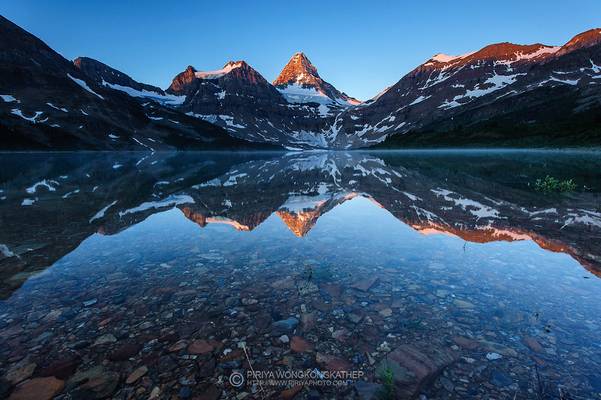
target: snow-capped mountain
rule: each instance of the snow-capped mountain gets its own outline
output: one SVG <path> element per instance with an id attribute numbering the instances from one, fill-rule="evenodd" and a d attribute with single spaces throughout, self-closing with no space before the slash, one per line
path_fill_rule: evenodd
<path id="1" fill-rule="evenodd" d="M 368 101 L 361 103 L 339 91 L 322 79 L 304 53 L 295 53 L 273 84 L 280 97 L 271 90 L 269 97 L 247 97 L 243 85 L 225 90 L 214 74 L 206 73 L 201 77 L 191 74 L 191 78 L 217 83 L 210 96 L 200 96 L 197 92 L 184 109 L 188 113 L 218 124 L 239 137 L 282 143 L 288 147 L 351 148 L 373 146 L 388 138 L 384 146 L 414 145 L 423 146 L 451 145 L 472 146 L 502 145 L 527 146 L 601 144 L 601 134 L 598 130 L 595 117 L 601 110 L 601 60 L 600 29 L 594 29 L 578 35 L 563 46 L 551 46 L 540 44 L 522 45 L 505 42 L 486 46 L 477 51 L 457 56 L 437 54 Z M 228 103 L 219 96 L 236 96 L 235 104 Z M 181 85 L 181 73 L 173 82 Z"/>
<path id="2" fill-rule="evenodd" d="M 185 96 L 185 101 L 178 108 L 189 116 L 199 118 L 225 128 L 234 136 L 251 140 L 282 144 L 290 148 L 327 147 L 327 143 L 323 141 L 321 132 L 327 124 L 321 108 L 323 104 L 314 103 L 300 104 L 290 104 L 283 95 L 258 72 L 244 61 L 229 61 L 220 70 L 200 71 L 191 66 L 174 78 L 171 85 L 166 91 L 169 95 Z"/>
<path id="3" fill-rule="evenodd" d="M 107 81 L 137 91 L 153 91 L 157 89 L 137 83 L 130 78 L 97 62 L 81 59 L 77 63 L 80 68 L 57 53 L 40 40 L 6 19 L 0 16 L 0 106 L 0 150 L 54 150 L 58 149 L 129 150 L 146 151 L 174 149 L 208 149 L 238 147 L 257 147 L 255 144 L 233 138 L 222 129 L 151 101 L 144 105 L 136 99 L 103 83 Z"/>
<path id="4" fill-rule="evenodd" d="M 176 76 L 167 90 L 135 81 L 126 74 L 95 60 L 83 56 L 70 63 L 37 38 L 1 17 L 0 31 L 5 39 L 0 44 L 0 129 L 11 134 L 0 144 L 3 149 L 63 148 L 114 149 L 210 148 L 248 146 L 248 141 L 273 144 L 291 149 L 324 148 L 346 149 L 378 145 L 386 147 L 413 146 L 580 146 L 601 145 L 601 29 L 593 29 L 578 35 L 562 46 L 503 44 L 488 45 L 477 51 L 457 56 L 437 54 L 368 101 L 362 103 L 335 88 L 320 77 L 316 68 L 303 53 L 295 54 L 272 84 L 245 61 L 230 61 L 218 70 L 199 71 L 190 66 Z"/>
<path id="5" fill-rule="evenodd" d="M 296 52 L 283 69 L 278 77 L 273 81 L 273 85 L 281 92 L 288 102 L 293 103 L 304 103 L 313 102 L 328 105 L 335 105 L 346 107 L 361 104 L 359 100 L 355 99 L 340 91 L 320 77 L 315 66 L 310 61 L 305 54 L 301 52 Z"/>
<path id="6" fill-rule="evenodd" d="M 562 142 L 578 143 L 577 135 L 583 134 L 584 143 L 599 142 L 599 130 L 595 129 L 594 118 L 601 108 L 601 28 L 579 34 L 563 46 L 521 45 L 502 43 L 486 46 L 478 51 L 458 56 L 437 54 L 405 76 L 374 101 L 341 114 L 332 128 L 332 132 L 344 132 L 337 139 L 340 145 L 355 147 L 376 142 L 392 136 L 388 142 L 417 144 L 424 140 L 437 144 L 445 143 L 464 145 L 475 143 L 486 145 L 493 135 L 498 144 L 513 141 L 517 144 L 544 143 L 540 138 L 527 138 L 529 132 Z M 524 141 L 515 142 L 516 131 L 525 136 Z M 464 138 L 458 138 L 460 131 Z M 567 137 L 559 138 L 560 133 Z"/>

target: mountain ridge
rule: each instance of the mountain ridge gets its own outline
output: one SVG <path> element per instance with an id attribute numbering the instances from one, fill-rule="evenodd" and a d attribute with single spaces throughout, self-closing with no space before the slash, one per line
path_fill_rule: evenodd
<path id="1" fill-rule="evenodd" d="M 233 138 L 225 131 L 211 124 L 183 115 L 178 111 L 154 102 L 145 105 L 122 91 L 104 85 L 87 74 L 95 75 L 97 79 L 110 74 L 109 66 L 95 62 L 93 68 L 79 69 L 77 65 L 61 56 L 42 41 L 0 15 L 0 34 L 3 39 L 0 43 L 0 132 L 2 136 L 0 150 L 128 150 L 145 151 L 187 149 L 260 148 L 258 144 Z M 119 79 L 128 79 L 125 74 L 119 73 Z"/>
<path id="2" fill-rule="evenodd" d="M 503 42 L 487 45 L 476 51 L 456 56 L 436 54 L 371 99 L 362 103 L 340 91 L 324 80 L 304 52 L 295 53 L 274 81 L 270 82 L 244 60 L 228 61 L 218 70 L 201 71 L 190 65 L 174 77 L 169 87 L 165 89 L 135 81 L 130 76 L 99 61 L 84 57 L 68 62 L 38 39 L 3 18 L 0 24 L 10 38 L 3 47 L 5 79 L 0 79 L 2 86 L 2 129 L 10 133 L 7 148 L 138 148 L 187 147 L 186 142 L 192 140 L 191 146 L 213 145 L 216 136 L 235 138 L 232 143 L 266 143 L 296 150 L 316 148 L 341 149 L 369 147 L 487 145 L 515 146 L 594 145 L 601 143 L 601 130 L 597 115 L 601 114 L 601 29 L 596 28 L 578 34 L 561 46 L 551 46 L 538 43 L 526 45 Z M 105 137 L 85 137 L 85 129 L 105 131 Z M 198 130 L 215 131 L 198 142 Z M 87 125 L 80 122 L 91 113 L 94 123 Z M 168 131 L 168 143 L 154 145 Z M 72 108 L 81 109 L 76 119 Z M 124 131 L 121 135 L 111 133 L 116 129 Z M 86 109 L 87 102 L 95 103 L 92 108 Z"/>

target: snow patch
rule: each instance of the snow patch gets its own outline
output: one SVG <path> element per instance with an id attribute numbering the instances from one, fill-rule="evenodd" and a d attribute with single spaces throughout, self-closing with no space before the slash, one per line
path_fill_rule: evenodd
<path id="1" fill-rule="evenodd" d="M 20 109 L 12 109 L 10 113 L 18 116 L 25 120 L 32 122 L 32 123 L 45 122 L 45 120 L 43 121 L 36 121 L 36 120 L 39 116 L 43 114 L 43 112 L 41 111 L 36 111 L 34 116 L 32 117 L 28 117 L 24 115 Z"/>
<path id="2" fill-rule="evenodd" d="M 68 113 L 68 110 L 65 108 L 60 107 L 56 106 L 49 102 L 45 103 L 52 108 L 53 108 L 60 111 L 67 113 Z"/>
<path id="3" fill-rule="evenodd" d="M 233 70 L 242 67 L 242 62 L 232 63 L 234 62 L 228 62 L 224 68 L 218 70 L 208 71 L 197 71 L 195 74 L 196 77 L 200 79 L 217 79 L 227 74 Z"/>
<path id="4" fill-rule="evenodd" d="M 421 95 L 412 102 L 408 105 L 414 105 L 419 103 L 431 97 L 429 94 L 429 96 L 425 96 Z"/>
<path id="5" fill-rule="evenodd" d="M 186 96 L 179 96 L 175 95 L 163 94 L 157 92 L 145 90 L 139 90 L 126 86 L 110 83 L 103 80 L 102 85 L 110 88 L 116 90 L 121 91 L 127 94 L 132 97 L 141 98 L 147 98 L 163 104 L 174 105 L 179 105 L 183 104 L 186 99 Z"/>
<path id="6" fill-rule="evenodd" d="M 322 104 L 327 104 L 332 102 L 332 99 L 328 97 L 325 93 L 321 92 L 316 89 L 312 87 L 308 88 L 296 83 L 287 85 L 283 88 L 277 88 L 278 90 L 284 97 L 289 103 L 303 103 L 314 102 Z"/>
<path id="7" fill-rule="evenodd" d="M 434 61 L 440 63 L 447 63 L 467 57 L 475 52 L 471 52 L 461 55 L 449 55 L 441 53 L 435 55 L 428 61 Z M 433 64 L 431 62 L 427 62 L 425 65 Z"/>
<path id="8" fill-rule="evenodd" d="M 68 77 L 82 88 L 92 94 L 98 97 L 103 100 L 105 99 L 100 95 L 95 92 L 88 86 L 86 82 L 80 79 L 74 77 L 69 74 L 67 74 Z"/>

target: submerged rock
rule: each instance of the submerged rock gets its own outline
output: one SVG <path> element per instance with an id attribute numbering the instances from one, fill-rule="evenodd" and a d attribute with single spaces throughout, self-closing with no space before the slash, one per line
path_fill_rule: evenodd
<path id="1" fill-rule="evenodd" d="M 349 371 L 352 367 L 351 363 L 344 359 L 340 357 L 321 353 L 316 353 L 316 359 L 317 363 L 321 364 L 325 369 L 332 371 Z"/>
<path id="2" fill-rule="evenodd" d="M 528 336 L 527 336 L 523 338 L 523 343 L 533 351 L 539 353 L 543 353 L 544 349 L 541 345 L 535 338 Z"/>
<path id="3" fill-rule="evenodd" d="M 124 361 L 138 354 L 142 347 L 142 346 L 136 343 L 124 343 L 111 352 L 108 358 L 112 361 Z"/>
<path id="4" fill-rule="evenodd" d="M 377 277 L 373 277 L 371 278 L 365 279 L 355 283 L 351 287 L 361 291 L 366 292 L 374 285 L 375 285 L 378 280 L 378 278 Z"/>
<path id="5" fill-rule="evenodd" d="M 188 345 L 188 352 L 192 354 L 204 354 L 212 352 L 215 348 L 214 344 L 210 343 L 209 341 L 203 340 L 196 340 L 194 341 Z"/>
<path id="6" fill-rule="evenodd" d="M 106 334 L 97 338 L 93 345 L 93 346 L 97 346 L 116 342 L 117 340 L 115 336 L 111 334 Z"/>
<path id="7" fill-rule="evenodd" d="M 436 379 L 445 368 L 457 360 L 458 355 L 451 351 L 444 348 L 433 348 L 430 346 L 425 347 L 426 351 L 411 345 L 402 345 L 388 354 L 385 359 L 381 361 L 376 370 L 376 376 L 383 376 L 388 373 L 392 373 L 393 381 L 397 395 L 401 398 L 412 398 L 418 394 L 421 390 Z"/>
<path id="8" fill-rule="evenodd" d="M 63 358 L 54 361 L 46 367 L 40 368 L 36 375 L 45 376 L 53 376 L 63 380 L 68 378 L 74 373 L 82 359 L 75 355 L 68 355 Z"/>
<path id="9" fill-rule="evenodd" d="M 290 347 L 293 352 L 301 353 L 304 352 L 312 351 L 313 349 L 313 345 L 302 338 L 298 336 L 294 336 L 290 342 Z"/>
<path id="10" fill-rule="evenodd" d="M 27 381 L 16 387 L 10 396 L 8 400 L 50 400 L 64 389 L 64 381 L 51 377 L 44 377 L 42 378 L 35 378 Z"/>
<path id="11" fill-rule="evenodd" d="M 37 364 L 32 362 L 28 362 L 28 358 L 11 367 L 5 377 L 7 381 L 13 384 L 17 384 L 30 377 L 33 373 L 37 366 Z"/>
<path id="12" fill-rule="evenodd" d="M 508 375 L 500 371 L 494 370 L 491 372 L 490 383 L 492 384 L 499 387 L 505 387 L 510 385 L 514 382 L 513 381 Z"/>
<path id="13" fill-rule="evenodd" d="M 130 384 L 134 383 L 148 372 L 148 368 L 145 366 L 141 366 L 135 370 L 128 376 L 126 380 L 126 384 L 130 385 Z"/>
<path id="14" fill-rule="evenodd" d="M 383 387 L 383 385 L 370 382 L 360 381 L 355 383 L 354 388 L 357 393 L 359 400 L 375 400 L 380 398 L 380 393 Z"/>
<path id="15" fill-rule="evenodd" d="M 299 323 L 298 319 L 293 317 L 277 321 L 272 323 L 271 330 L 271 336 L 280 336 L 287 333 L 292 331 L 296 328 Z"/>

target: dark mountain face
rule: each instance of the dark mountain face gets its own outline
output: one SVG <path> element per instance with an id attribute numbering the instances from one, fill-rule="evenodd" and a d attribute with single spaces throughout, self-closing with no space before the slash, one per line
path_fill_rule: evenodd
<path id="1" fill-rule="evenodd" d="M 223 130 L 208 123 L 186 116 L 175 110 L 151 102 L 145 107 L 131 96 L 102 84 L 114 72 L 114 78 L 111 82 L 117 84 L 133 84 L 131 78 L 100 63 L 80 58 L 77 63 L 81 69 L 58 54 L 41 41 L 4 18 L 0 16 L 0 95 L 0 131 L 2 135 L 0 149 L 112 149 L 149 150 L 187 148 L 205 149 L 231 147 L 257 147 L 253 144 L 232 138 Z M 140 89 L 146 90 L 144 86 L 134 84 Z"/>
<path id="2" fill-rule="evenodd" d="M 353 109 L 341 115 L 335 128 L 344 133 L 343 140 L 362 138 L 366 144 L 389 137 L 383 147 L 445 145 L 465 146 L 510 145 L 516 146 L 575 145 L 599 144 L 601 140 L 597 115 L 601 109 L 601 59 L 600 30 L 592 30 L 576 37 L 562 47 L 552 47 L 539 44 L 525 46 L 504 43 L 488 46 L 475 53 L 462 56 L 437 55 L 408 74 L 368 106 Z"/>
<path id="3" fill-rule="evenodd" d="M 164 96 L 165 92 L 161 88 L 154 86 L 137 82 L 127 75 L 99 61 L 86 57 L 78 57 L 73 62 L 76 67 L 81 70 L 84 74 L 95 82 L 100 82 L 102 85 L 127 92 L 130 88 L 142 93 L 147 92 L 150 95 L 157 95 Z"/>

